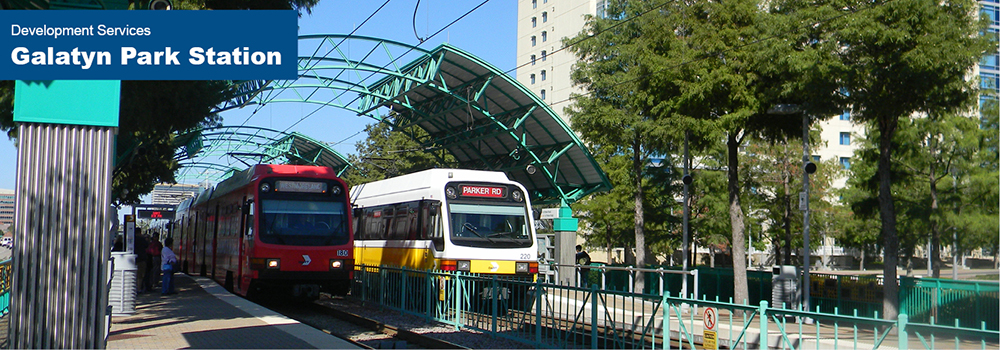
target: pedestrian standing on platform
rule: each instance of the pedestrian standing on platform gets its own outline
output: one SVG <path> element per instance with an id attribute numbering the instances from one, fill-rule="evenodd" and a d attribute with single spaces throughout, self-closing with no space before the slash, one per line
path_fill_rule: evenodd
<path id="1" fill-rule="evenodd" d="M 173 274 L 176 269 L 177 262 L 177 258 L 171 248 L 173 243 L 173 239 L 169 237 L 163 242 L 165 243 L 161 252 L 162 265 L 161 267 L 163 275 L 162 280 L 162 295 L 175 294 L 173 279 Z"/>
<path id="2" fill-rule="evenodd" d="M 149 290 L 145 288 L 144 279 L 148 269 L 149 255 L 147 251 L 148 247 L 148 241 L 137 227 L 135 234 L 134 251 L 136 255 L 137 275 L 136 281 L 138 284 L 137 289 L 139 293 L 144 293 Z"/>
<path id="3" fill-rule="evenodd" d="M 590 255 L 583 250 L 581 245 L 576 245 L 576 251 L 577 251 L 575 259 L 578 265 L 581 265 L 579 272 L 580 277 L 579 278 L 579 287 L 588 287 L 588 278 L 590 270 L 589 268 L 591 261 Z"/>
<path id="4" fill-rule="evenodd" d="M 153 291 L 156 283 L 160 279 L 161 261 L 161 256 L 162 246 L 159 241 L 159 234 L 155 232 L 150 240 L 146 251 L 149 258 L 147 265 L 146 274 L 143 280 L 143 288 L 147 291 Z"/>

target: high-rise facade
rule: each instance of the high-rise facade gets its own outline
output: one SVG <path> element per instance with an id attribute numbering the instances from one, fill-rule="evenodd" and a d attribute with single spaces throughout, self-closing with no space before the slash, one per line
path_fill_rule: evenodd
<path id="1" fill-rule="evenodd" d="M 156 184 L 151 194 L 151 204 L 174 205 L 181 203 L 185 199 L 194 197 L 202 191 L 202 187 L 198 185 L 178 184 Z"/>
<path id="2" fill-rule="evenodd" d="M 15 209 L 15 191 L 6 189 L 0 189 L 0 230 L 2 230 L 14 223 Z"/>

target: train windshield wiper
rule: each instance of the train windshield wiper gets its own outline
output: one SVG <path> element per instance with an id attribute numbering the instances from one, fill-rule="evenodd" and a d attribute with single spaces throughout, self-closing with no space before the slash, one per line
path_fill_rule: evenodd
<path id="1" fill-rule="evenodd" d="M 470 223 L 466 222 L 463 226 L 463 229 L 471 232 L 477 236 L 485 239 L 491 243 L 497 243 L 490 237 L 482 234 L 477 231 L 476 232 L 476 227 Z"/>

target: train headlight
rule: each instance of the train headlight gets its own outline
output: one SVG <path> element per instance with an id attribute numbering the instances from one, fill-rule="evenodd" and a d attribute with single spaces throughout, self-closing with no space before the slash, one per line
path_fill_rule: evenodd
<path id="1" fill-rule="evenodd" d="M 517 262 L 515 265 L 515 272 L 518 273 L 528 273 L 529 271 L 529 263 L 527 262 Z"/>
<path id="2" fill-rule="evenodd" d="M 280 259 L 267 259 L 266 262 L 267 269 L 280 269 Z"/>
<path id="3" fill-rule="evenodd" d="M 467 272 L 471 271 L 471 261 L 457 261 L 457 270 Z"/>
<path id="4" fill-rule="evenodd" d="M 331 190 L 332 194 L 335 195 L 340 195 L 342 190 L 341 189 L 341 188 L 337 186 L 333 186 L 333 187 Z"/>
<path id="5" fill-rule="evenodd" d="M 330 268 L 331 270 L 344 268 L 343 267 L 343 261 L 341 260 L 330 260 Z"/>
<path id="6" fill-rule="evenodd" d="M 454 187 L 447 187 L 446 190 L 446 195 L 449 199 L 453 199 L 457 198 L 457 192 Z"/>
<path id="7" fill-rule="evenodd" d="M 512 191 L 511 195 L 514 200 L 518 202 L 522 202 L 524 199 L 523 195 L 520 190 L 515 190 L 513 191 Z"/>
<path id="8" fill-rule="evenodd" d="M 266 192 L 270 191 L 271 187 L 272 186 L 268 183 L 261 183 L 260 188 L 260 192 Z"/>

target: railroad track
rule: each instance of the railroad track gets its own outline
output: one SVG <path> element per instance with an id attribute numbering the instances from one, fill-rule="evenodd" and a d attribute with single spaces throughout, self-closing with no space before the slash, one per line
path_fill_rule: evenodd
<path id="1" fill-rule="evenodd" d="M 400 327 L 341 310 L 337 310 L 334 306 L 324 305 L 320 303 L 302 303 L 293 304 L 289 303 L 276 303 L 267 306 L 293 319 L 329 334 L 336 336 L 364 349 L 471 349 L 445 340 L 432 337 Z"/>

